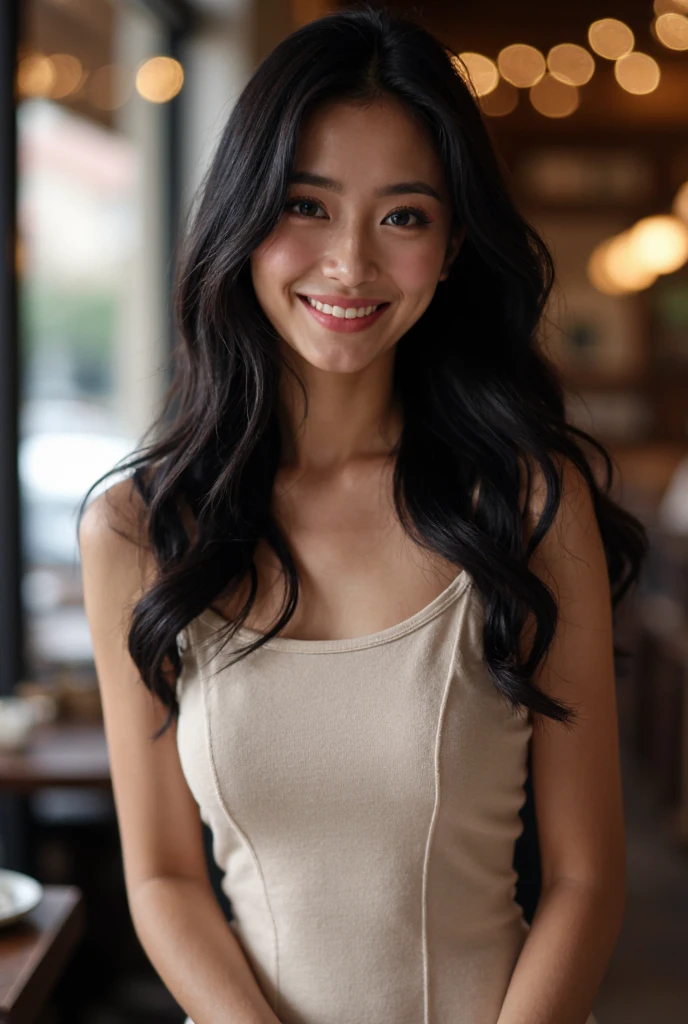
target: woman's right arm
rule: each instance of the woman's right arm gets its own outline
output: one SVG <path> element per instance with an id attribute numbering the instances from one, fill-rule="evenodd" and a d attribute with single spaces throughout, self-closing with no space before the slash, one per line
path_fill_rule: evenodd
<path id="1" fill-rule="evenodd" d="M 116 484 L 90 504 L 84 513 L 79 532 L 85 605 L 93 644 L 122 850 L 127 899 L 135 931 L 149 959 L 175 999 L 196 1024 L 278 1024 L 212 890 L 206 868 L 200 813 L 182 772 L 176 742 L 176 722 L 155 742 L 150 737 L 166 718 L 167 711 L 144 685 L 126 647 L 128 613 L 153 580 L 153 559 L 133 532 L 138 505 L 130 480 Z M 114 527 L 135 539 L 119 536 Z"/>

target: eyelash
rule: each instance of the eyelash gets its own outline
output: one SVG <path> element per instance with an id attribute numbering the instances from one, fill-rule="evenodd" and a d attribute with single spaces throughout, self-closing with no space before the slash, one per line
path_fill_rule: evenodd
<path id="1" fill-rule="evenodd" d="M 408 225 L 392 225 L 405 230 L 410 230 L 411 228 L 424 227 L 432 223 L 431 219 L 419 208 L 408 206 L 403 206 L 393 210 L 386 216 L 389 217 L 398 213 L 407 212 L 414 215 L 418 218 L 419 223 Z M 304 203 L 312 203 L 322 209 L 322 204 L 316 198 L 304 196 L 292 199 L 283 207 L 287 212 L 292 207 Z M 300 214 L 296 214 L 304 219 L 320 219 Z"/>

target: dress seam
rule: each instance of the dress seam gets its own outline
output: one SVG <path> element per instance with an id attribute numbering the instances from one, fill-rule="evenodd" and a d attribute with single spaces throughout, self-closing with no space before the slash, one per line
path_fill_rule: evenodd
<path id="1" fill-rule="evenodd" d="M 460 616 L 456 635 L 450 659 L 448 675 L 445 684 L 438 719 L 435 737 L 434 762 L 434 776 L 435 798 L 426 841 L 422 877 L 422 945 L 423 991 L 424 1008 L 423 1019 L 424 1024 L 430 1024 L 429 989 L 429 967 L 427 925 L 427 893 L 430 853 L 441 801 L 440 752 L 442 733 L 451 685 L 457 666 L 457 653 L 463 626 L 463 616 Z"/>
<path id="2" fill-rule="evenodd" d="M 206 745 L 215 796 L 230 826 L 240 837 L 250 854 L 262 885 L 265 902 L 273 929 L 274 942 L 275 988 L 275 1003 L 274 1014 L 279 1017 L 281 999 L 279 963 L 279 950 L 276 923 L 269 897 L 264 874 L 256 851 L 248 836 L 239 826 L 236 820 L 232 815 L 222 794 L 213 750 L 211 724 L 207 702 L 207 680 L 201 677 L 202 685 L 201 689 L 203 706 L 203 711 L 206 727 Z"/>

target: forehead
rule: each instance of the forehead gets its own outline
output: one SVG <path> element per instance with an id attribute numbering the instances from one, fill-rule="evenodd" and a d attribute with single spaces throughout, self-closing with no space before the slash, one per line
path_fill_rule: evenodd
<path id="1" fill-rule="evenodd" d="M 371 185 L 380 183 L 377 179 L 396 180 L 400 174 L 404 177 L 423 178 L 438 187 L 442 186 L 443 170 L 429 129 L 417 121 L 401 103 L 391 98 L 383 97 L 365 105 L 355 104 L 350 101 L 330 101 L 318 107 L 303 123 L 297 143 L 294 169 L 314 171 L 345 180 L 349 177 L 368 179 Z"/>

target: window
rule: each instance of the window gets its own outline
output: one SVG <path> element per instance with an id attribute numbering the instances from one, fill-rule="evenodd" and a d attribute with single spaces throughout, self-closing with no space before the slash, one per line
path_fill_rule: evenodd
<path id="1" fill-rule="evenodd" d="M 88 486 L 136 446 L 155 414 L 164 390 L 169 339 L 169 210 L 167 149 L 169 102 L 182 86 L 181 67 L 169 57 L 169 29 L 143 5 L 93 0 L 30 0 L 23 8 L 17 71 L 19 345 L 21 382 L 19 462 L 22 542 L 22 598 L 26 620 L 25 665 L 34 677 L 61 667 L 92 667 L 91 643 L 83 610 L 76 538 L 76 509 Z"/>

